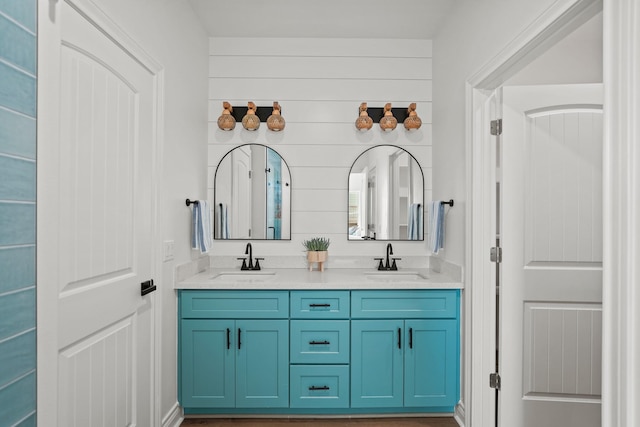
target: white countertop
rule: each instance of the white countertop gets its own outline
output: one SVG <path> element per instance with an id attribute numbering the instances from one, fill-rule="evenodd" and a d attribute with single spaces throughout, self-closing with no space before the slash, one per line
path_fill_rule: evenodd
<path id="1" fill-rule="evenodd" d="M 442 273 L 437 273 L 427 269 L 402 269 L 395 271 L 378 271 L 371 269 L 328 269 L 322 272 L 303 269 L 266 269 L 255 272 L 236 269 L 210 268 L 175 284 L 175 289 L 211 290 L 346 290 L 381 289 L 463 289 L 463 284 Z M 418 274 L 425 278 L 410 277 Z"/>

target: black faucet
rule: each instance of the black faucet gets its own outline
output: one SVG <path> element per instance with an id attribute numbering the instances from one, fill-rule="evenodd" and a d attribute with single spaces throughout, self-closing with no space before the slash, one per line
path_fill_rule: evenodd
<path id="1" fill-rule="evenodd" d="M 256 257 L 255 259 L 256 261 L 255 265 L 253 264 L 252 247 L 251 243 L 247 243 L 245 251 L 245 255 L 249 255 L 248 259 L 249 259 L 248 263 L 246 262 L 246 258 L 237 258 L 243 261 L 241 268 L 241 270 L 261 270 L 260 266 L 259 261 L 265 259 Z"/>
<path id="2" fill-rule="evenodd" d="M 383 265 L 383 258 L 375 258 L 375 260 L 379 260 L 378 270 L 387 271 L 397 271 L 396 260 L 400 260 L 402 258 L 391 258 L 392 262 L 390 264 L 390 255 L 393 255 L 393 251 L 391 243 L 388 243 L 386 250 L 386 261 Z"/>

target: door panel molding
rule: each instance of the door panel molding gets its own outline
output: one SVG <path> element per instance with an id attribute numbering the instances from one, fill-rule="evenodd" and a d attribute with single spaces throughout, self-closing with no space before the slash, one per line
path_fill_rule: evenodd
<path id="1" fill-rule="evenodd" d="M 99 332 L 67 347 L 60 352 L 59 361 L 59 394 L 60 404 L 59 425 L 135 425 L 135 409 L 130 404 L 130 397 L 134 394 L 136 357 L 134 350 L 135 317 L 129 316 Z M 101 408 L 96 412 L 95 408 Z"/>
<path id="2" fill-rule="evenodd" d="M 595 304 L 525 302 L 524 307 L 524 370 L 523 395 L 525 399 L 557 401 L 600 401 L 602 383 L 601 379 L 602 371 L 601 359 L 602 349 L 602 304 Z M 575 337 L 575 340 L 566 340 L 568 336 Z"/>

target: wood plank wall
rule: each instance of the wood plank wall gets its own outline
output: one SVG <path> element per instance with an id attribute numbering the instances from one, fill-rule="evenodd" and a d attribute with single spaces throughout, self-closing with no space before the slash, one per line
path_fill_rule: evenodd
<path id="1" fill-rule="evenodd" d="M 0 314 L 0 425 L 36 425 L 36 146 L 36 57 L 37 53 L 36 0 L 27 0 L 18 2 L 0 2 Z"/>
<path id="2" fill-rule="evenodd" d="M 252 143 L 265 144 L 279 152 L 292 170 L 292 240 L 288 242 L 259 242 L 261 255 L 298 255 L 302 252 L 301 240 L 320 235 L 331 238 L 331 255 L 381 255 L 384 242 L 347 242 L 347 199 L 348 173 L 353 162 L 362 152 L 375 145 L 390 144 L 401 146 L 411 153 L 421 165 L 425 179 L 425 203 L 432 198 L 432 42 L 427 40 L 357 39 L 290 39 L 210 38 L 209 84 L 208 197 L 213 201 L 213 183 L 216 165 L 228 151 L 241 144 Z M 264 122 L 257 132 L 247 132 L 239 122 L 234 131 L 224 132 L 217 128 L 217 119 L 221 113 L 223 100 L 237 106 L 246 106 L 249 100 L 260 106 L 271 106 L 274 100 L 280 103 L 286 123 L 285 131 L 278 133 L 268 131 Z M 423 122 L 422 128 L 409 134 L 400 123 L 394 132 L 382 133 L 377 124 L 369 132 L 357 132 L 354 125 L 361 102 L 367 102 L 369 107 L 382 107 L 390 101 L 394 108 L 407 108 L 411 102 L 417 102 L 417 111 Z M 428 255 L 426 242 L 398 242 L 393 244 L 397 254 Z M 212 255 L 236 255 L 238 243 L 217 240 Z"/>

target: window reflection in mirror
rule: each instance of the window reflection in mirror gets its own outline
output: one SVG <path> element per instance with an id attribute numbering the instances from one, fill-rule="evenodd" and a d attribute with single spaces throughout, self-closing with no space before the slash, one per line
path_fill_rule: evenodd
<path id="1" fill-rule="evenodd" d="M 369 149 L 360 155 L 353 164 L 349 173 L 348 196 L 348 240 L 423 240 L 424 232 L 424 177 L 420 166 L 415 158 L 408 152 L 400 147 L 388 145 L 380 145 Z"/>
<path id="2" fill-rule="evenodd" d="M 217 166 L 214 184 L 214 239 L 291 240 L 291 176 L 287 164 L 275 150 L 260 144 L 246 144 L 237 147 L 227 153 Z"/>

